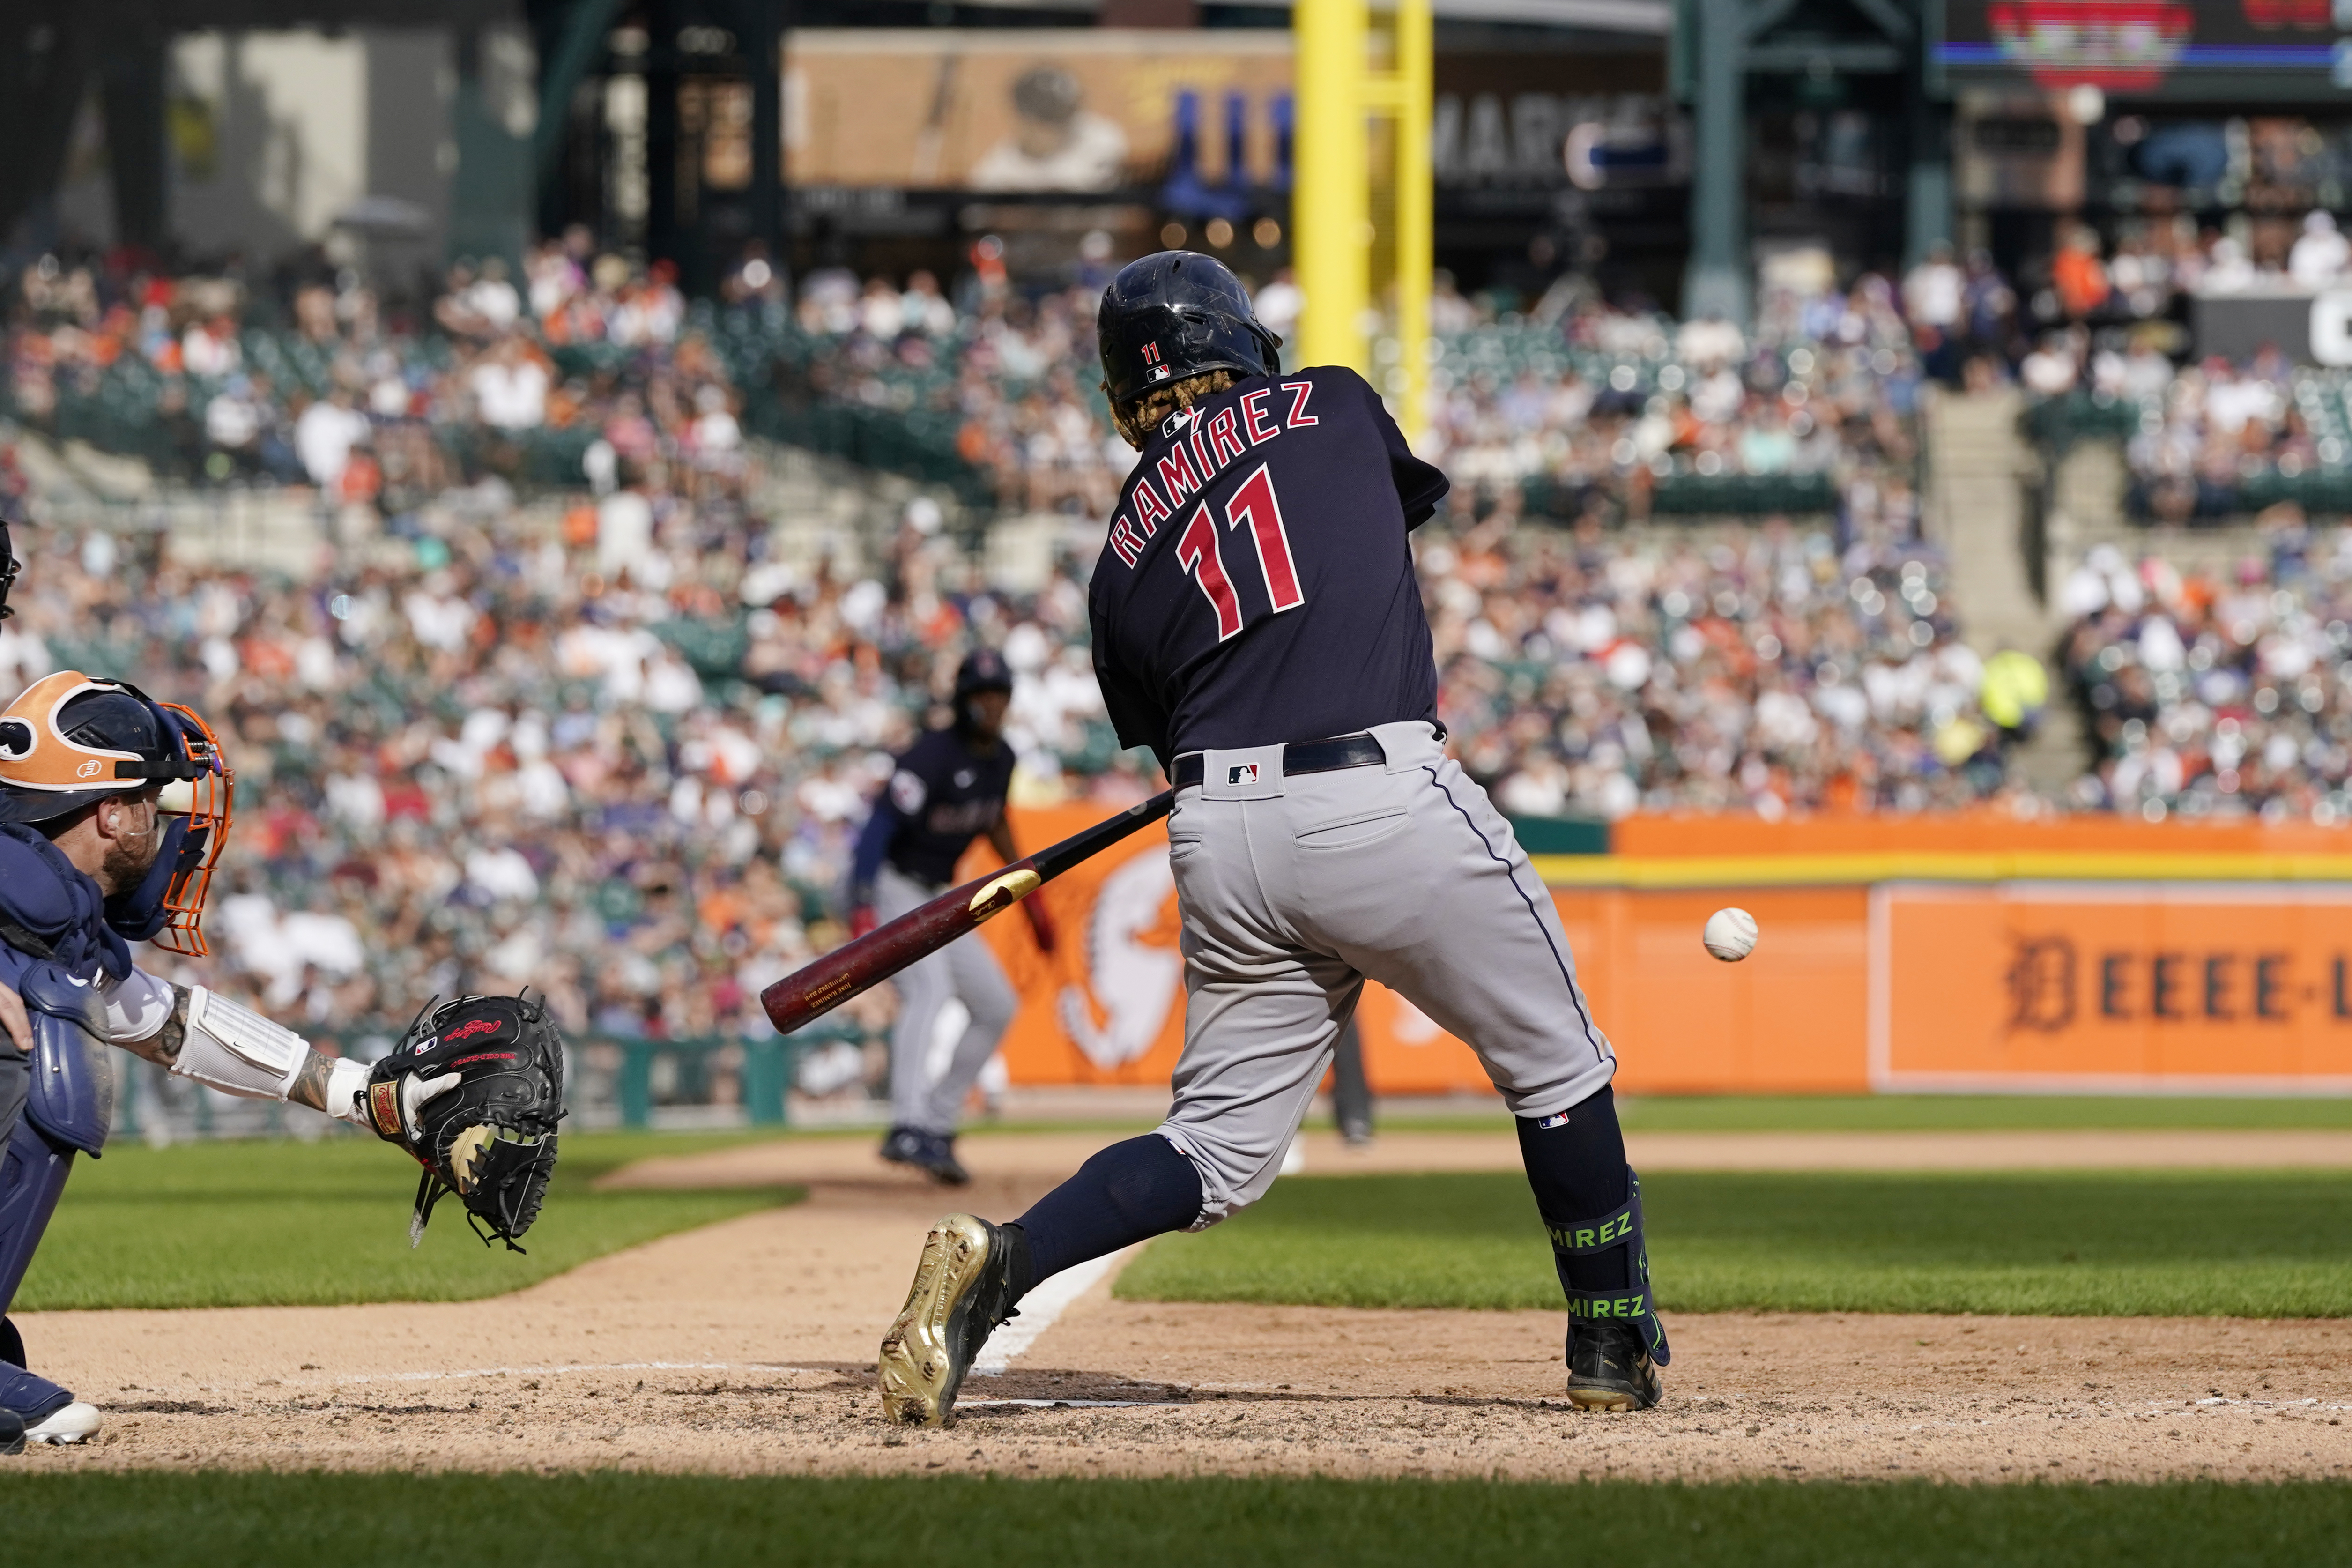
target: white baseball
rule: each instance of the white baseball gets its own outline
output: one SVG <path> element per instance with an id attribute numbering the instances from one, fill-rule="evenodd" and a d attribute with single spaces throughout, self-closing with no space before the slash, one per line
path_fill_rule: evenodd
<path id="1" fill-rule="evenodd" d="M 1708 918 L 1704 930 L 1703 942 L 1706 948 L 1715 958 L 1726 962 L 1736 962 L 1745 958 L 1755 949 L 1759 939 L 1759 926 L 1753 916 L 1739 908 L 1726 908 L 1717 910 Z"/>

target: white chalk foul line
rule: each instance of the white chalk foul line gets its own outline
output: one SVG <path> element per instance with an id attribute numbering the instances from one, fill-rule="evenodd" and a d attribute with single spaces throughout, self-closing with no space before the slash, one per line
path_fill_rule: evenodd
<path id="1" fill-rule="evenodd" d="M 569 1363 L 357 1375 L 317 1380 L 286 1380 L 290 1383 L 341 1385 L 377 1383 L 409 1383 L 508 1376 L 536 1376 L 566 1374 L 574 1373 L 656 1370 L 759 1371 L 773 1373 L 800 1373 L 818 1370 L 769 1363 L 681 1363 L 647 1361 L 600 1363 Z"/>
<path id="2" fill-rule="evenodd" d="M 1007 1399 L 960 1400 L 957 1407 L 961 1410 L 992 1408 L 1024 1408 L 1045 1409 L 1059 1408 L 1117 1409 L 1164 1407 L 1184 1403 L 1181 1401 L 1148 1400 L 1046 1399 L 1040 1398 Z"/>
<path id="3" fill-rule="evenodd" d="M 1069 1306 L 1134 1251 L 1132 1247 L 1076 1266 L 1056 1275 L 1033 1289 L 1021 1301 L 1018 1316 L 997 1327 L 970 1369 L 972 1375 L 992 1376 L 1005 1373 L 1011 1362 L 1027 1351 Z"/>

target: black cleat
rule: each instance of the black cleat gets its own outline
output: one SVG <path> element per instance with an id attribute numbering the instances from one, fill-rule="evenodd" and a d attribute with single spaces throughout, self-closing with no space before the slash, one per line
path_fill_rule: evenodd
<path id="1" fill-rule="evenodd" d="M 921 1170 L 943 1185 L 959 1186 L 969 1184 L 970 1174 L 954 1155 L 952 1137 L 902 1125 L 891 1129 L 878 1151 L 883 1160 Z"/>
<path id="2" fill-rule="evenodd" d="M 1634 1324 L 1603 1321 L 1570 1326 L 1568 1396 L 1580 1409 L 1609 1411 L 1637 1411 L 1654 1407 L 1662 1396 L 1662 1384 L 1655 1363 Z"/>
<path id="3" fill-rule="evenodd" d="M 955 1153 L 953 1134 L 933 1134 L 929 1136 L 929 1159 L 925 1167 L 937 1181 L 945 1185 L 961 1186 L 970 1184 L 971 1176 Z"/>
<path id="4" fill-rule="evenodd" d="M 0 1408 L 0 1456 L 18 1455 L 25 1451 L 27 1441 L 26 1428 L 22 1419 L 12 1411 Z"/>

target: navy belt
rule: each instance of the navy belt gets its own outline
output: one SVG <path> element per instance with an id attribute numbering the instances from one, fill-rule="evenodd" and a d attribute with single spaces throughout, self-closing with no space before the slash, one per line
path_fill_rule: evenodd
<path id="1" fill-rule="evenodd" d="M 1385 754 L 1377 740 L 1368 733 L 1286 745 L 1282 750 L 1282 770 L 1285 775 L 1315 773 L 1384 763 Z M 1176 790 L 1202 784 L 1204 776 L 1204 752 L 1187 752 L 1176 758 L 1171 779 Z"/>

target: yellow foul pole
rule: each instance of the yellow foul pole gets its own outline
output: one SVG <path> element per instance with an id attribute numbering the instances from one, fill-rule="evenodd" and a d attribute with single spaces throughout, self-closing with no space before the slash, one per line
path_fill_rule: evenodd
<path id="1" fill-rule="evenodd" d="M 1395 171 L 1397 333 L 1405 376 L 1400 401 L 1401 426 L 1408 437 L 1418 436 L 1425 421 L 1428 372 L 1429 307 L 1433 260 L 1433 181 L 1431 153 L 1431 126 L 1433 100 L 1433 33 L 1431 0 L 1396 0 L 1397 123 Z"/>
<path id="2" fill-rule="evenodd" d="M 1293 199 L 1294 253 L 1297 280 L 1304 297 L 1299 330 L 1299 364 L 1339 364 L 1368 374 L 1371 366 L 1363 320 L 1370 309 L 1370 220 L 1366 0 L 1296 0 L 1294 6 L 1297 87 L 1296 157 Z"/>

